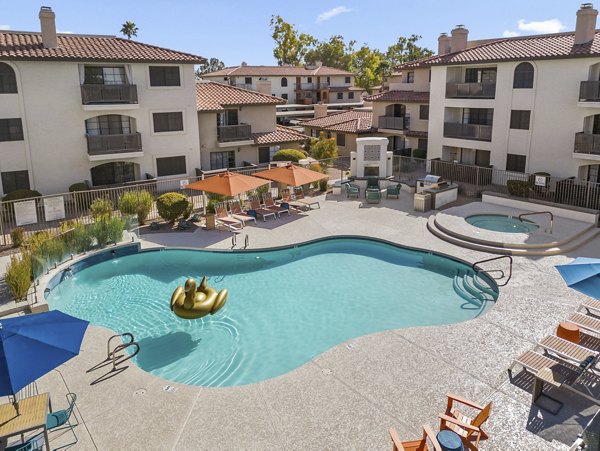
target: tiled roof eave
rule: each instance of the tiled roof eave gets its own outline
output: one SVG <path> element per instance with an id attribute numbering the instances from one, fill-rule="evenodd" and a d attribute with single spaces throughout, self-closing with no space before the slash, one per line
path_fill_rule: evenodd
<path id="1" fill-rule="evenodd" d="M 184 61 L 180 60 L 158 59 L 144 59 L 118 58 L 74 57 L 51 57 L 47 56 L 41 57 L 19 56 L 4 56 L 0 55 L 0 60 L 17 61 L 44 61 L 53 62 L 58 61 L 81 62 L 121 63 L 140 63 L 142 64 L 146 63 L 167 64 L 202 64 L 206 61 L 200 59 L 194 60 L 188 60 Z"/>

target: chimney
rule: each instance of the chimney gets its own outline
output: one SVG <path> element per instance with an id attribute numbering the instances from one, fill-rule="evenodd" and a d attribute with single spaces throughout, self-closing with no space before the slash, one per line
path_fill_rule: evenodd
<path id="1" fill-rule="evenodd" d="M 327 116 L 327 104 L 318 103 L 320 104 L 314 104 L 314 118 L 319 118 Z"/>
<path id="2" fill-rule="evenodd" d="M 595 35 L 596 21 L 598 15 L 598 11 L 593 8 L 593 4 L 589 3 L 583 3 L 576 14 L 576 25 L 574 41 L 575 45 L 585 44 L 591 42 L 594 38 Z"/>
<path id="3" fill-rule="evenodd" d="M 450 50 L 452 53 L 462 51 L 466 49 L 467 47 L 468 30 L 466 29 L 464 25 L 458 25 L 452 30 L 451 35 Z"/>
<path id="4" fill-rule="evenodd" d="M 51 7 L 43 6 L 40 9 L 39 16 L 41 27 L 42 41 L 44 48 L 54 48 L 58 46 L 55 22 L 55 15 Z"/>
<path id="5" fill-rule="evenodd" d="M 451 43 L 451 38 L 446 34 L 448 33 L 441 33 L 438 39 L 438 55 L 441 55 L 445 54 L 450 53 Z"/>

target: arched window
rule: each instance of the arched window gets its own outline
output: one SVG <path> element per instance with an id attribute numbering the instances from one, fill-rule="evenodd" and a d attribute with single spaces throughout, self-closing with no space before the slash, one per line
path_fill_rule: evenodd
<path id="1" fill-rule="evenodd" d="M 5 63 L 0 63 L 0 94 L 5 93 L 17 93 L 17 89 L 16 78 L 15 73 L 11 66 Z"/>
<path id="2" fill-rule="evenodd" d="M 533 88 L 534 68 L 531 63 L 526 62 L 522 62 L 515 68 L 514 75 L 513 88 L 519 89 L 522 88 Z"/>
<path id="3" fill-rule="evenodd" d="M 282 76 L 281 83 L 281 87 L 287 87 L 288 85 L 288 83 L 287 78 L 283 77 Z"/>

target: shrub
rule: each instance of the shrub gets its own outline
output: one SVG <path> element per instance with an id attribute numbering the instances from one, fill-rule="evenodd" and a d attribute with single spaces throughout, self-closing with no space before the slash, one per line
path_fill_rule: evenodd
<path id="1" fill-rule="evenodd" d="M 112 242 L 116 244 L 120 242 L 123 237 L 123 233 L 125 225 L 125 221 L 119 218 L 112 218 L 107 221 L 108 237 L 109 242 Z"/>
<path id="2" fill-rule="evenodd" d="M 125 224 L 125 221 L 119 218 L 112 217 L 114 218 L 106 218 L 96 221 L 91 227 L 91 233 L 96 240 L 99 247 L 105 247 L 109 242 L 117 243 L 121 241 Z"/>
<path id="3" fill-rule="evenodd" d="M 127 192 L 120 196 L 118 204 L 119 209 L 122 213 L 131 215 L 136 214 L 140 225 L 144 224 L 151 210 L 153 202 L 153 196 L 147 191 L 143 190 L 138 192 L 135 191 Z"/>
<path id="4" fill-rule="evenodd" d="M 31 283 L 32 268 L 31 263 L 31 259 L 28 253 L 24 253 L 19 257 L 15 255 L 10 257 L 10 262 L 7 267 L 5 276 L 5 280 L 15 301 L 19 301 L 25 299 Z"/>
<path id="5" fill-rule="evenodd" d="M 272 160 L 275 161 L 289 161 L 297 163 L 302 159 L 306 159 L 306 155 L 302 151 L 294 149 L 282 149 L 274 154 Z"/>
<path id="6" fill-rule="evenodd" d="M 334 138 L 326 138 L 325 134 L 322 131 L 318 140 L 314 139 L 311 143 L 311 152 L 313 157 L 318 160 L 323 160 L 334 159 L 338 157 L 338 147 Z"/>
<path id="7" fill-rule="evenodd" d="M 88 250 L 92 248 L 93 244 L 93 237 L 92 232 L 89 227 L 83 224 L 79 223 L 74 228 L 72 232 L 72 251 L 75 253 L 80 253 Z"/>
<path id="8" fill-rule="evenodd" d="M 24 228 L 20 227 L 15 227 L 10 233 L 11 238 L 13 245 L 13 247 L 19 247 L 23 244 L 24 240 L 24 235 L 25 231 Z"/>
<path id="9" fill-rule="evenodd" d="M 91 214 L 95 221 L 111 218 L 113 211 L 113 205 L 112 201 L 106 198 L 96 198 L 91 204 L 89 209 Z"/>
<path id="10" fill-rule="evenodd" d="M 86 183 L 82 182 L 72 184 L 69 188 L 69 192 L 72 193 L 73 199 L 76 205 L 82 212 L 89 209 L 90 202 L 90 194 L 85 192 L 89 191 L 89 187 Z"/>
<path id="11" fill-rule="evenodd" d="M 16 190 L 9 193 L 4 196 L 2 200 L 5 202 L 10 201 L 26 199 L 31 198 L 40 197 L 43 195 L 37 191 L 33 190 L 25 189 L 19 189 L 21 190 Z"/>
<path id="12" fill-rule="evenodd" d="M 173 222 L 177 219 L 185 214 L 189 209 L 189 202 L 184 194 L 175 192 L 168 192 L 158 197 L 156 204 L 159 215 L 168 222 Z"/>
<path id="13" fill-rule="evenodd" d="M 530 188 L 528 181 L 516 180 L 507 180 L 507 187 L 509 194 L 520 197 L 528 197 L 529 192 Z"/>

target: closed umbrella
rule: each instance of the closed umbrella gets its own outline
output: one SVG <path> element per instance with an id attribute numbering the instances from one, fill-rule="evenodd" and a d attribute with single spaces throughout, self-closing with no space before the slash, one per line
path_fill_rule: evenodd
<path id="1" fill-rule="evenodd" d="M 255 176 L 282 183 L 292 186 L 299 186 L 315 182 L 328 177 L 327 174 L 320 173 L 312 170 L 289 164 L 290 165 L 275 168 L 255 173 Z"/>
<path id="2" fill-rule="evenodd" d="M 79 354 L 82 340 L 89 322 L 71 316 L 57 310 L 47 312 L 0 320 L 0 396 L 13 396 L 21 389 L 55 368 Z"/>
<path id="3" fill-rule="evenodd" d="M 186 189 L 198 190 L 228 196 L 234 196 L 241 193 L 255 189 L 270 182 L 263 179 L 227 171 L 227 172 L 192 183 L 186 186 Z"/>
<path id="4" fill-rule="evenodd" d="M 579 257 L 570 263 L 562 265 L 557 265 L 556 268 L 564 279 L 568 286 L 582 293 L 600 300 L 600 259 Z"/>

